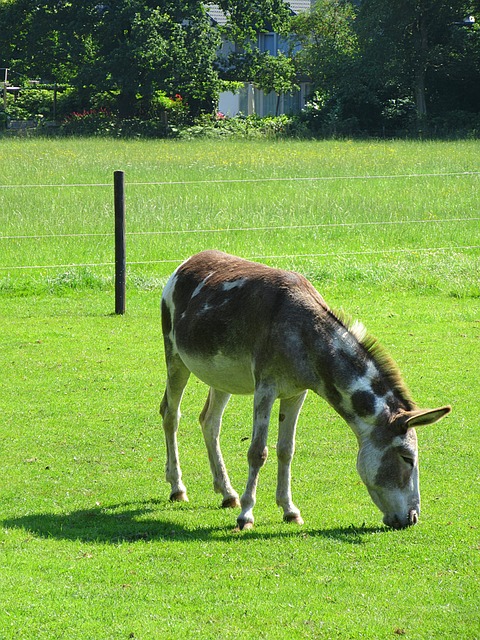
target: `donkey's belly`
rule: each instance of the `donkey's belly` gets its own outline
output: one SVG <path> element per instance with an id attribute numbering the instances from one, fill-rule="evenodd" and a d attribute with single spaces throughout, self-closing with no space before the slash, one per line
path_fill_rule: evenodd
<path id="1" fill-rule="evenodd" d="M 198 357 L 184 353 L 179 350 L 179 355 L 184 363 L 191 372 L 202 381 L 213 388 L 232 394 L 253 394 L 255 385 L 252 362 L 249 357 L 236 357 L 234 358 L 226 356 L 220 352 L 213 356 L 205 358 Z"/>

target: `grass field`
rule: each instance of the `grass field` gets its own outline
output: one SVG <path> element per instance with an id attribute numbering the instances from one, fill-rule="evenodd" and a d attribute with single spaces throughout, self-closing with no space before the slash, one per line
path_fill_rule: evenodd
<path id="1" fill-rule="evenodd" d="M 480 638 L 479 569 L 479 379 L 480 300 L 478 174 L 480 153 L 477 143 L 339 142 L 118 142 L 93 140 L 7 140 L 0 147 L 0 197 L 0 347 L 2 438 L 0 444 L 0 640 L 71 639 L 286 638 L 464 638 Z M 387 530 L 355 471 L 356 442 L 345 423 L 321 400 L 310 395 L 301 414 L 293 473 L 293 495 L 306 522 L 302 528 L 283 524 L 275 500 L 275 423 L 270 434 L 270 457 L 261 473 L 254 531 L 234 534 L 236 512 L 222 510 L 212 489 L 207 457 L 197 420 L 207 389 L 192 379 L 184 403 L 179 445 L 190 504 L 170 504 L 163 474 L 165 453 L 158 409 L 165 379 L 159 318 L 159 293 L 170 271 L 189 253 L 212 246 L 305 272 L 330 303 L 362 319 L 394 356 L 420 406 L 453 405 L 453 413 L 438 425 L 419 430 L 422 512 L 419 525 L 404 531 Z M 126 170 L 129 277 L 126 316 L 113 316 L 112 171 Z M 235 397 L 225 414 L 222 445 L 232 481 L 239 493 L 246 482 L 252 399 Z M 330 178 L 301 182 L 290 178 Z M 263 182 L 214 182 L 249 179 Z"/>
<path id="2" fill-rule="evenodd" d="M 440 291 L 454 295 L 479 295 L 478 274 L 479 219 L 478 198 L 480 153 L 476 142 L 435 143 L 387 142 L 211 142 L 133 142 L 82 140 L 14 140 L 2 143 L 0 161 L 0 209 L 2 217 L 1 235 L 13 238 L 1 240 L 0 287 L 8 291 L 34 288 L 102 285 L 102 279 L 110 276 L 113 253 L 112 171 L 125 169 L 127 188 L 127 256 L 130 267 L 130 284 L 145 287 L 160 286 L 174 265 L 199 249 L 212 246 L 249 257 L 273 256 L 268 262 L 298 269 L 323 282 L 362 281 L 404 288 Z M 71 265 L 108 264 L 106 268 L 88 266 L 75 270 Z M 18 269 L 31 266 L 50 267 L 42 269 Z M 455 247 L 478 246 L 472 251 Z"/>

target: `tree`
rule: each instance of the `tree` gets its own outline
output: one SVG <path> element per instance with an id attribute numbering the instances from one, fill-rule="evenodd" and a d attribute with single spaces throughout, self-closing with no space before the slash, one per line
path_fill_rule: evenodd
<path id="1" fill-rule="evenodd" d="M 254 81 L 257 87 L 266 94 L 273 92 L 277 95 L 277 102 L 275 115 L 278 115 L 281 95 L 290 93 L 299 88 L 295 81 L 296 77 L 296 71 L 295 66 L 291 58 L 280 52 L 279 51 L 277 56 L 273 56 L 267 53 L 261 54 L 258 60 L 258 66 L 254 74 Z"/>
<path id="2" fill-rule="evenodd" d="M 220 86 L 218 66 L 216 60 L 221 34 L 219 29 L 210 22 L 203 0 L 114 0 L 87 0 L 81 3 L 74 3 L 67 0 L 10 0 L 0 3 L 0 47 L 5 56 L 4 65 L 25 76 L 42 78 L 54 82 L 68 82 L 76 87 L 83 106 L 89 108 L 99 93 L 110 94 L 110 102 L 115 99 L 121 116 L 148 115 L 159 91 L 174 96 L 180 94 L 189 107 L 192 116 L 214 109 Z M 286 24 L 290 12 L 284 0 L 221 0 L 220 4 L 228 17 L 226 32 L 247 51 L 256 51 L 252 42 L 258 31 L 281 30 Z"/>
<path id="3" fill-rule="evenodd" d="M 374 130 L 386 125 L 404 128 L 415 122 L 423 125 L 428 113 L 438 118 L 449 111 L 478 113 L 480 102 L 480 29 L 477 23 L 464 21 L 470 15 L 480 16 L 480 2 L 460 0 L 363 0 L 354 4 L 339 0 L 318 0 L 311 11 L 294 19 L 293 27 L 301 47 L 295 58 L 300 69 L 310 77 L 315 96 L 314 111 L 320 121 L 350 122 L 359 128 Z"/>
<path id="4" fill-rule="evenodd" d="M 12 0 L 0 4 L 0 48 L 5 66 L 9 66 L 17 77 L 41 78 L 53 82 L 67 82 L 75 74 L 82 63 L 88 50 L 87 45 L 88 38 L 94 28 L 95 12 L 89 4 L 81 3 L 73 10 L 70 3 L 52 0 L 47 0 L 30 2 L 26 0 Z"/>
<path id="5" fill-rule="evenodd" d="M 210 23 L 204 4 L 199 0 L 164 0 L 161 4 L 148 0 L 118 0 L 101 4 L 96 0 L 73 4 L 64 0 L 48 0 L 29 2 L 25 0 L 13 0 L 0 4 L 0 46 L 6 53 L 5 65 L 26 76 L 42 78 L 58 82 L 68 81 L 77 87 L 87 101 L 96 93 L 108 91 L 113 95 L 118 94 L 118 108 L 122 116 L 132 116 L 140 110 L 147 113 L 151 99 L 158 90 L 174 95 L 181 94 L 188 102 L 192 115 L 212 109 L 218 93 L 219 81 L 214 62 L 220 36 Z M 11 29 L 11 23 L 16 25 L 15 31 Z"/>
<path id="6" fill-rule="evenodd" d="M 279 50 L 276 56 L 260 49 L 258 45 L 258 34 L 274 32 L 288 37 L 290 29 L 291 12 L 285 0 L 219 0 L 218 4 L 227 18 L 226 25 L 220 29 L 225 39 L 235 44 L 235 48 L 229 54 L 226 59 L 219 59 L 218 63 L 219 71 L 223 79 L 235 81 L 250 82 L 267 94 L 274 91 L 277 95 L 277 114 L 279 106 L 280 96 L 285 93 L 289 93 L 298 88 L 295 82 L 296 71 L 292 58 Z"/>
<path id="7" fill-rule="evenodd" d="M 218 4 L 227 17 L 227 23 L 223 30 L 224 33 L 229 40 L 241 46 L 245 51 L 256 50 L 256 42 L 258 33 L 274 31 L 278 33 L 287 33 L 291 14 L 288 6 L 284 0 L 218 0 Z"/>
<path id="8" fill-rule="evenodd" d="M 472 11 L 475 5 L 478 12 L 478 2 L 473 4 L 462 0 L 391 0 L 387 3 L 382 0 L 362 0 L 358 17 L 359 33 L 362 43 L 364 60 L 375 67 L 379 85 L 388 86 L 393 90 L 391 95 L 408 96 L 414 101 L 418 120 L 422 120 L 427 115 L 429 98 L 429 85 L 436 74 L 447 65 L 452 55 L 458 48 L 458 27 Z"/>
<path id="9" fill-rule="evenodd" d="M 309 12 L 302 13 L 292 19 L 291 27 L 297 46 L 295 60 L 299 73 L 308 77 L 311 82 L 312 94 L 315 98 L 317 113 L 338 113 L 344 109 L 354 85 L 360 93 L 357 75 L 351 71 L 358 54 L 358 41 L 353 27 L 356 14 L 355 8 L 352 3 L 341 0 L 317 0 Z"/>
<path id="10" fill-rule="evenodd" d="M 302 70 L 310 76 L 316 91 L 334 85 L 344 64 L 354 56 L 358 49 L 356 36 L 353 30 L 353 22 L 355 18 L 355 11 L 352 3 L 339 0 L 317 0 L 309 12 L 302 13 L 292 19 L 291 27 L 296 37 L 300 47 L 297 54 L 296 59 Z"/>
<path id="11" fill-rule="evenodd" d="M 122 0 L 104 11 L 96 29 L 96 39 L 98 43 L 98 56 L 96 62 L 87 70 L 96 85 L 120 91 L 119 106 L 122 116 L 134 115 L 137 105 L 147 113 L 154 93 L 160 89 L 170 95 L 180 94 L 187 100 L 193 115 L 212 110 L 219 86 L 218 75 L 214 68 L 215 53 L 219 42 L 219 37 L 210 24 L 203 4 L 195 0 L 185 3 L 180 0 L 170 0 L 161 6 L 154 2 L 147 3 L 134 0 Z"/>

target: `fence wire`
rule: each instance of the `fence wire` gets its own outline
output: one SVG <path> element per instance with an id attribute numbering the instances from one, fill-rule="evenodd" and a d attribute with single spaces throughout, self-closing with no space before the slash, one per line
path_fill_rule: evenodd
<path id="1" fill-rule="evenodd" d="M 364 222 L 349 222 L 267 226 L 186 229 L 126 232 L 127 237 L 155 235 L 159 236 L 191 234 L 207 234 L 237 232 L 260 232 L 328 228 L 347 228 L 418 224 L 440 224 L 479 221 L 480 217 L 460 218 L 368 221 Z M 284 182 L 314 182 L 344 180 L 383 180 L 424 178 L 480 176 L 480 171 L 425 173 L 385 175 L 295 177 L 283 177 L 178 181 L 128 182 L 126 187 L 213 184 L 238 184 Z M 344 256 L 392 254 L 397 253 L 429 253 L 480 249 L 480 245 L 373 250 L 342 252 Z M 113 237 L 113 231 L 109 233 L 81 233 L 30 235 L 0 235 L 0 240 L 26 240 L 74 238 Z M 114 261 L 99 263 L 76 263 L 49 265 L 0 266 L 0 270 L 24 270 L 99 267 L 110 267 L 114 265 Z M 107 187 L 112 188 L 112 183 L 77 183 L 73 184 L 18 184 L 0 185 L 0 189 L 63 188 Z M 281 259 L 303 258 L 338 257 L 339 253 L 309 253 L 307 254 L 272 255 L 251 255 L 250 259 L 276 260 Z M 128 261 L 128 265 L 171 264 L 180 264 L 183 258 L 141 261 Z"/>
<path id="2" fill-rule="evenodd" d="M 224 179 L 164 181 L 142 182 L 128 181 L 126 186 L 157 186 L 180 185 L 207 184 L 230 184 L 253 183 L 280 182 L 311 182 L 345 180 L 379 180 L 443 177 L 480 176 L 480 171 L 465 171 L 461 172 L 449 172 L 381 175 L 355 175 L 333 176 L 289 177 L 277 177 Z M 0 189 L 31 188 L 73 188 L 112 187 L 112 183 L 58 183 L 56 184 L 0 184 Z"/>
<path id="3" fill-rule="evenodd" d="M 480 221 L 480 217 L 469 217 L 467 218 L 454 218 L 432 219 L 376 221 L 336 223 L 324 223 L 301 225 L 272 225 L 252 227 L 232 227 L 205 229 L 187 229 L 151 231 L 143 231 L 125 232 L 129 236 L 170 235 L 176 235 L 204 233 L 252 232 L 282 230 L 293 230 L 347 227 L 380 226 L 394 225 L 443 223 L 462 222 Z M 54 239 L 59 238 L 68 238 L 111 237 L 113 233 L 76 233 L 74 234 L 57 234 L 0 236 L 0 240 Z"/>
<path id="4" fill-rule="evenodd" d="M 246 256 L 246 259 L 257 260 L 272 260 L 302 258 L 336 257 L 349 256 L 392 254 L 398 253 L 405 254 L 428 253 L 447 252 L 480 249 L 480 245 L 442 247 L 428 247 L 396 249 L 372 250 L 345 252 L 340 253 L 336 252 L 322 253 L 267 255 L 262 254 Z M 28 270 L 45 269 L 68 268 L 101 267 L 114 266 L 115 262 L 105 262 L 103 263 L 73 263 L 50 265 L 10 266 L 11 267 L 0 266 L 0 270 Z M 127 261 L 127 266 L 162 264 L 180 264 L 187 257 L 170 259 L 137 261 Z"/>

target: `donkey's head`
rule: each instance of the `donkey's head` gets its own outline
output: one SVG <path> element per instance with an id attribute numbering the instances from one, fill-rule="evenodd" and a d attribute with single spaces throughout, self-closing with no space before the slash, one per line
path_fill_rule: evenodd
<path id="1" fill-rule="evenodd" d="M 438 409 L 428 410 L 401 411 L 385 425 L 379 425 L 365 432 L 359 439 L 360 445 L 357 462 L 357 469 L 374 502 L 384 515 L 383 521 L 388 526 L 398 529 L 418 523 L 420 508 L 417 438 L 415 427 L 435 423 L 450 412 L 451 408 L 447 406 Z"/>

